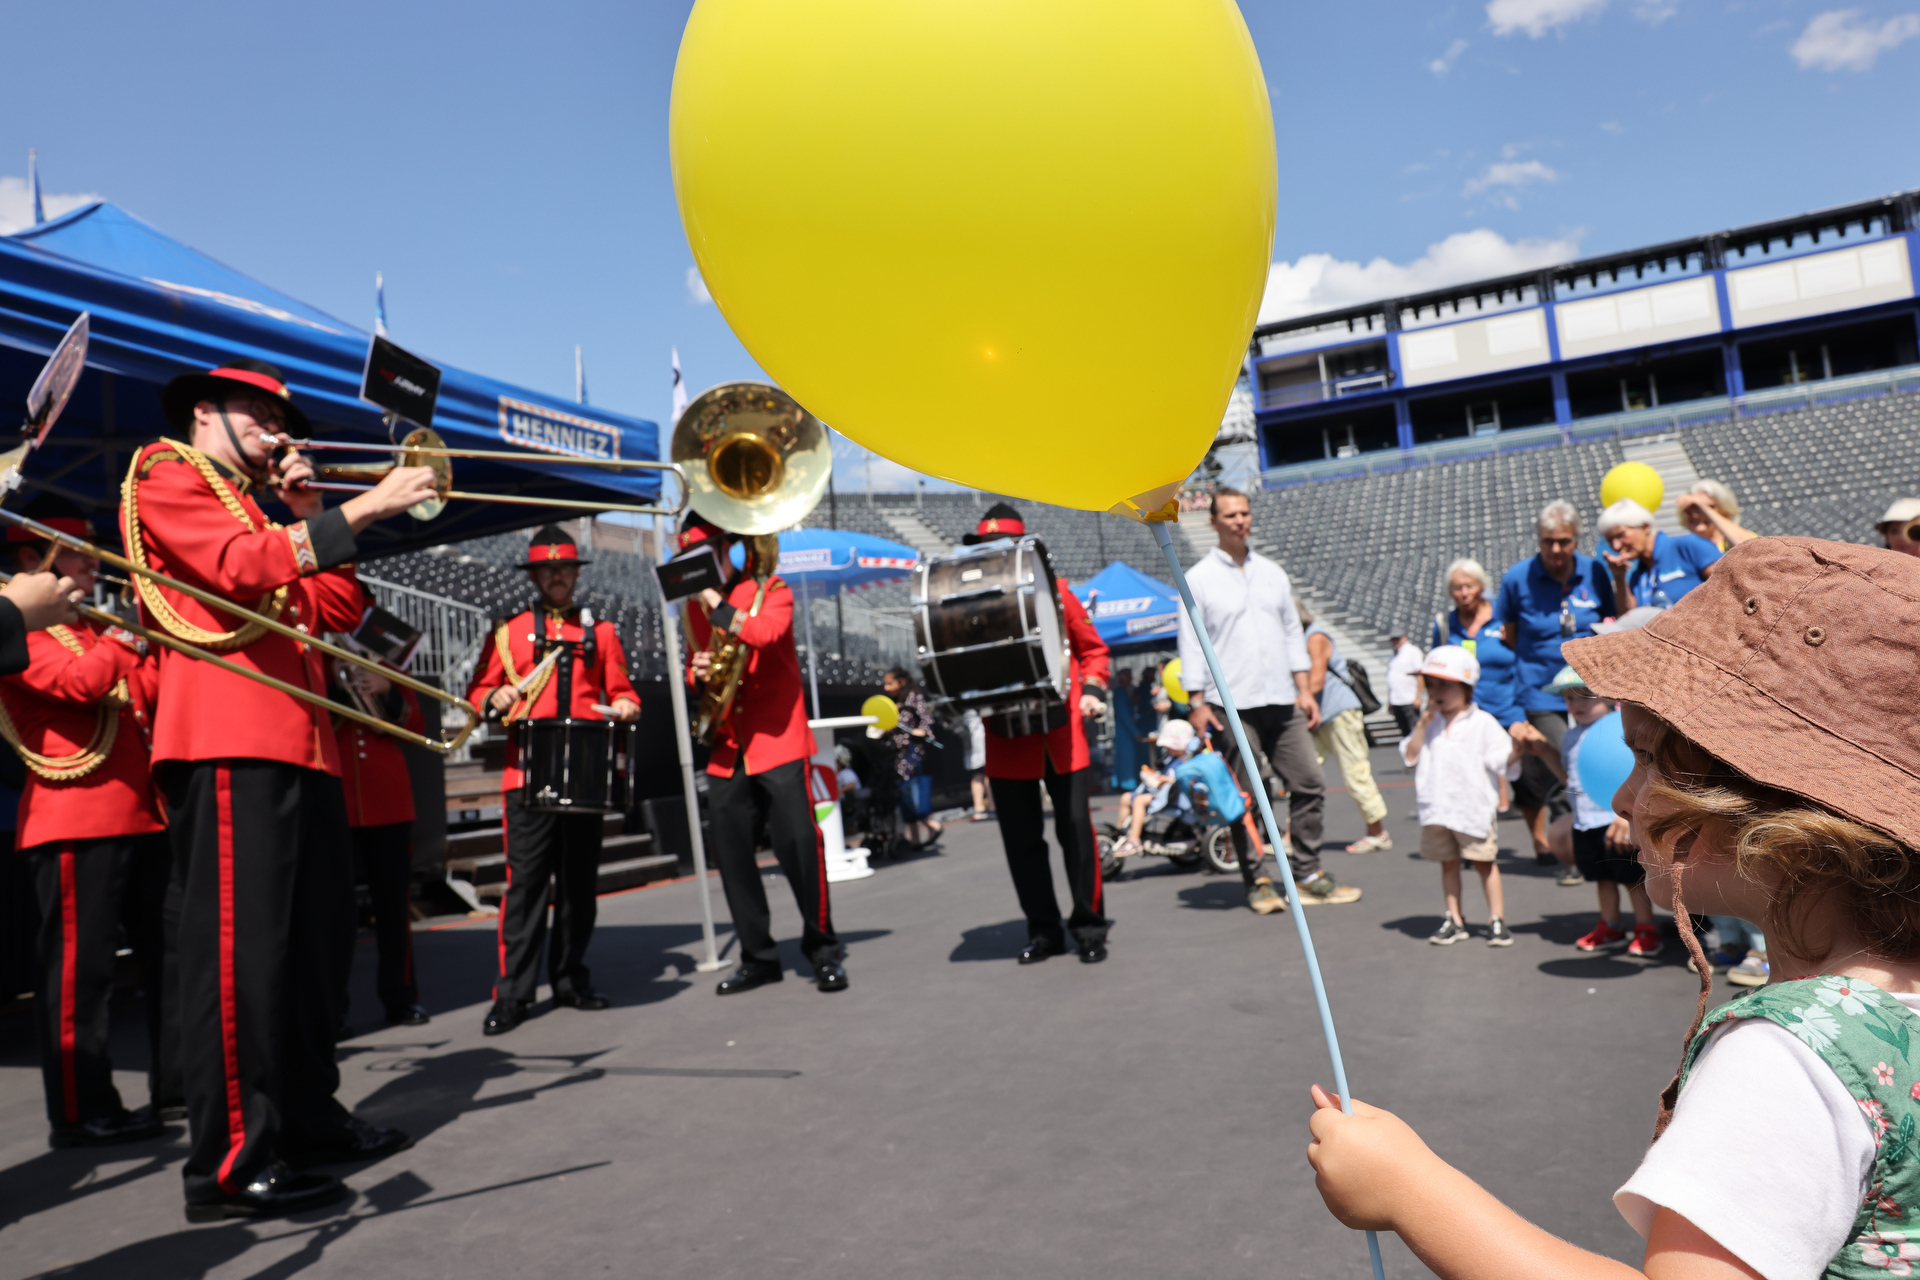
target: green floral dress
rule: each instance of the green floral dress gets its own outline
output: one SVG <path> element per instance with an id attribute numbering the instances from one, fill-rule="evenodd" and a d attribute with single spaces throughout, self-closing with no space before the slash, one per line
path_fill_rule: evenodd
<path id="1" fill-rule="evenodd" d="M 1915 1134 L 1920 1115 L 1920 1065 L 1912 1061 L 1920 1017 L 1886 992 L 1864 981 L 1834 975 L 1771 983 L 1710 1012 L 1688 1048 L 1681 1074 L 1683 1085 L 1714 1028 L 1729 1019 L 1764 1018 L 1784 1028 L 1813 1050 L 1835 1073 L 1856 1100 L 1877 1147 L 1869 1188 L 1856 1218 L 1853 1239 L 1826 1266 L 1824 1278 L 1913 1276 L 1920 1261 L 1920 1219 L 1910 1224 L 1909 1216 L 1920 1212 L 1920 1143 Z"/>

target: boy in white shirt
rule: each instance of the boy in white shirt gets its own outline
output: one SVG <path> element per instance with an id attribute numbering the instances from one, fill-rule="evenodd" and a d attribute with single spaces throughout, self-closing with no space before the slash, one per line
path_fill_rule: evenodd
<path id="1" fill-rule="evenodd" d="M 1440 862 L 1447 917 L 1429 942 L 1447 946 L 1468 936 L 1461 909 L 1461 862 L 1472 862 L 1481 879 L 1491 915 L 1488 946 L 1511 947 L 1514 938 L 1505 925 L 1503 892 L 1496 862 L 1498 843 L 1495 828 L 1500 799 L 1500 779 L 1518 777 L 1517 751 L 1510 736 L 1489 713 L 1473 705 L 1472 694 L 1480 672 L 1476 657 L 1461 646 L 1443 645 L 1428 652 L 1417 673 L 1425 679 L 1429 700 L 1416 725 L 1399 745 L 1404 762 L 1414 768 L 1417 809 L 1422 828 L 1421 853 L 1427 859 Z"/>

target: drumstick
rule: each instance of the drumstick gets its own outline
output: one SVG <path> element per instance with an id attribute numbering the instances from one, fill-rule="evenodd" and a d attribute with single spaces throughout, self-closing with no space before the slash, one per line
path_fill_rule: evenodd
<path id="1" fill-rule="evenodd" d="M 601 703 L 593 703 L 591 709 L 601 714 L 610 716 L 618 714 L 617 709 L 613 706 Z"/>

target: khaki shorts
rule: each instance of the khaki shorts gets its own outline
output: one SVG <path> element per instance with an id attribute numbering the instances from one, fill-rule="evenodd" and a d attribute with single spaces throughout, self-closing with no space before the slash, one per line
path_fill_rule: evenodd
<path id="1" fill-rule="evenodd" d="M 1492 862 L 1496 860 L 1498 849 L 1496 830 L 1491 829 L 1486 837 L 1478 840 L 1442 826 L 1424 825 L 1421 831 L 1421 853 L 1424 859 L 1440 862 L 1463 860 L 1477 862 Z"/>

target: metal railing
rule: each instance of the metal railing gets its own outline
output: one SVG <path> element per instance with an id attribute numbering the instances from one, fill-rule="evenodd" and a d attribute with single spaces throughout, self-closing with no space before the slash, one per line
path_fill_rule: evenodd
<path id="1" fill-rule="evenodd" d="M 1669 432 L 1732 418 L 1812 408 L 1890 394 L 1920 391 L 1920 364 L 1747 393 L 1739 397 L 1717 397 L 1655 408 L 1418 445 L 1410 449 L 1392 449 L 1270 468 L 1262 473 L 1268 489 L 1331 479 L 1350 478 L 1555 445 Z"/>
<path id="2" fill-rule="evenodd" d="M 462 602 L 362 574 L 358 577 L 380 606 L 425 633 L 411 669 L 416 677 L 439 684 L 445 690 L 464 691 L 482 644 L 491 633 L 491 617 L 484 609 Z"/>
<path id="3" fill-rule="evenodd" d="M 1346 397 L 1391 388 L 1395 375 L 1390 369 L 1376 372 L 1356 375 L 1321 382 L 1317 381 L 1261 390 L 1258 395 L 1258 406 L 1262 411 L 1341 399 Z"/>

